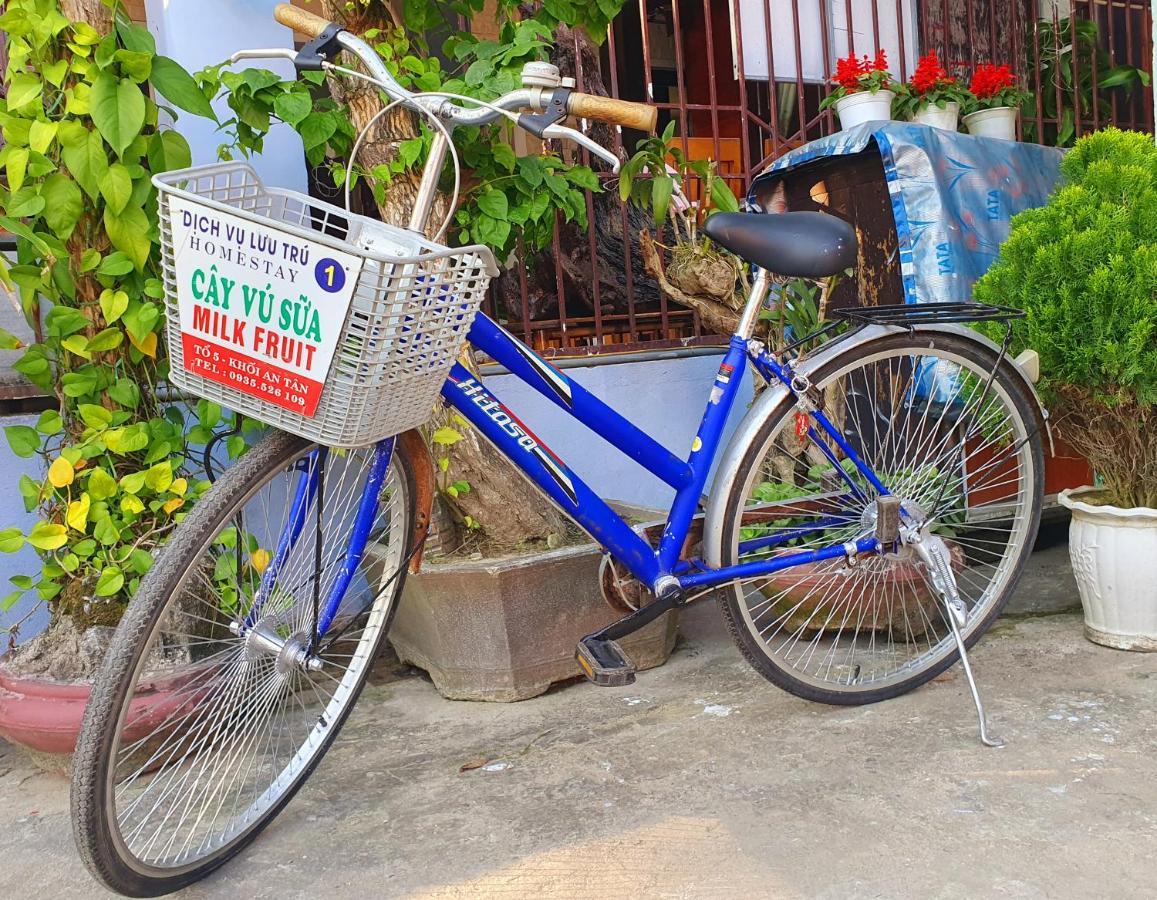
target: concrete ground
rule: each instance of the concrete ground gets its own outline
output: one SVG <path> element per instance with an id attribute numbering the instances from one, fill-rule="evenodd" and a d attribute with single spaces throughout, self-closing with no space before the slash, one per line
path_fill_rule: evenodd
<path id="1" fill-rule="evenodd" d="M 712 605 L 686 614 L 683 640 L 669 664 L 621 690 L 574 684 L 517 706 L 444 702 L 421 676 L 395 677 L 383 666 L 330 755 L 298 798 L 249 850 L 187 897 L 466 898 L 860 898 L 1081 898 L 1154 897 L 1157 842 L 1157 656 L 1114 651 L 1086 642 L 1075 613 L 1005 618 L 975 650 L 974 660 L 996 732 L 1009 743 L 999 751 L 981 747 L 959 668 L 910 695 L 872 707 L 833 708 L 798 700 L 759 679 L 734 650 Z M 0 748 L 0 896 L 50 899 L 101 896 L 76 857 L 70 837 L 66 783 L 34 771 L 15 748 Z M 1074 601 L 1064 547 L 1036 554 L 1021 598 Z"/>

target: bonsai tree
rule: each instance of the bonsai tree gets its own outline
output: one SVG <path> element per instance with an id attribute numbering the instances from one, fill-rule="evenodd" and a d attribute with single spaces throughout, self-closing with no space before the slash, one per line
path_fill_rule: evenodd
<path id="1" fill-rule="evenodd" d="M 175 62 L 157 54 L 151 33 L 116 13 L 116 3 L 8 0 L 0 21 L 9 42 L 4 98 L 0 103 L 0 226 L 17 237 L 15 264 L 0 260 L 0 278 L 19 295 L 27 320 L 44 338 L 25 349 L 15 368 L 56 400 L 35 424 L 6 427 L 8 444 L 16 455 L 43 459 L 43 477 L 22 476 L 16 485 L 27 509 L 39 517 L 31 529 L 0 529 L 0 551 L 15 552 L 30 544 L 40 556 L 38 569 L 13 579 L 14 590 L 0 600 L 0 608 L 9 609 L 26 593 L 50 605 L 54 623 L 84 627 L 115 624 L 155 551 L 207 484 L 197 478 L 186 453 L 187 440 L 204 442 L 223 416 L 220 409 L 202 402 L 199 422 L 187 436 L 185 411 L 167 403 L 160 388 L 168 371 L 162 343 L 163 311 L 153 173 L 190 164 L 190 148 L 177 131 L 159 125 L 159 102 L 210 117 L 212 109 L 192 78 Z M 9 349 L 22 349 L 12 334 L 0 333 L 0 342 Z M 20 628 L 18 622 L 7 630 L 13 644 Z M 72 20 L 64 8 L 88 19 Z"/>
<path id="2" fill-rule="evenodd" d="M 1157 508 L 1157 260 L 1157 151 L 1152 136 L 1110 128 L 1080 139 L 1061 164 L 1063 184 L 1046 206 L 1018 214 L 996 263 L 976 285 L 975 296 L 984 301 L 1022 307 L 1029 315 L 1015 324 L 1015 348 L 1032 347 L 1040 354 L 1043 390 L 1058 429 L 1068 443 L 1088 458 L 1104 487 L 1103 500 L 1116 506 Z"/>

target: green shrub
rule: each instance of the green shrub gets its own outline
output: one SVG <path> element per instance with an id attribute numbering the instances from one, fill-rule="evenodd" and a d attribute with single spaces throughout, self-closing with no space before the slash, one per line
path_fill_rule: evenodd
<path id="1" fill-rule="evenodd" d="M 1157 149 L 1151 136 L 1111 128 L 1082 138 L 1062 162 L 1063 185 L 1045 206 L 1016 215 L 998 260 L 975 287 L 976 299 L 1024 308 L 1029 316 L 1015 325 L 1014 348 L 1031 347 L 1041 355 L 1042 391 L 1065 441 L 1088 457 L 1106 487 L 1106 499 L 1117 505 L 1157 507 L 1157 271 Z"/>

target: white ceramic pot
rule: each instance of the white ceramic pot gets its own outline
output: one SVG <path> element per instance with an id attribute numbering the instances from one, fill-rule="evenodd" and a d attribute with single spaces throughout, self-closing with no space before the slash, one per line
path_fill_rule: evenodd
<path id="1" fill-rule="evenodd" d="M 1016 126 L 1018 110 L 1012 107 L 997 107 L 988 109 L 979 110 L 968 114 L 963 117 L 963 122 L 970 135 L 1008 140 L 1016 140 Z"/>
<path id="2" fill-rule="evenodd" d="M 891 109 L 894 93 L 888 90 L 881 90 L 874 92 L 862 91 L 848 95 L 835 102 L 835 107 L 842 129 L 847 130 L 866 122 L 877 121 L 887 121 L 891 119 Z"/>
<path id="3" fill-rule="evenodd" d="M 942 108 L 930 103 L 923 104 L 917 110 L 913 118 L 914 122 L 951 131 L 956 131 L 959 117 L 959 104 L 955 102 L 949 102 Z"/>
<path id="4" fill-rule="evenodd" d="M 1094 642 L 1119 649 L 1157 651 L 1157 508 L 1125 508 L 1083 502 L 1099 494 L 1096 488 L 1082 487 L 1061 492 L 1058 501 L 1072 512 L 1069 539 L 1070 556 L 1084 611 L 1086 636 Z"/>

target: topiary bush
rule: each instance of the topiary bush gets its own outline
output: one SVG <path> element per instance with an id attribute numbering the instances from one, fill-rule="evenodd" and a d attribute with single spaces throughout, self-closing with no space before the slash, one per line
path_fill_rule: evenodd
<path id="1" fill-rule="evenodd" d="M 1040 354 L 1043 394 L 1054 415 L 1054 423 L 1067 442 L 1089 459 L 1105 487 L 1104 501 L 1123 507 L 1157 507 L 1157 178 L 1157 149 L 1152 136 L 1110 128 L 1082 138 L 1062 162 L 1062 186 L 1045 206 L 1016 215 L 999 259 L 974 288 L 977 300 L 1024 308 L 1028 318 L 1015 323 L 1014 348 L 1032 347 Z"/>

